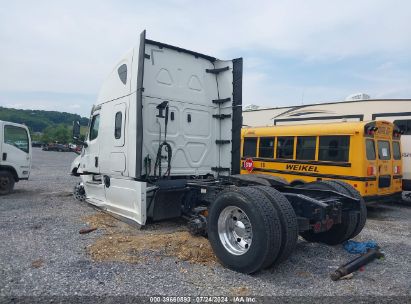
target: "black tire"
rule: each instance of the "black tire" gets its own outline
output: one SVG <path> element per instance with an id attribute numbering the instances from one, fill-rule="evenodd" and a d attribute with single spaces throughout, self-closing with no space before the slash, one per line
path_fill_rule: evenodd
<path id="1" fill-rule="evenodd" d="M 316 233 L 311 230 L 300 233 L 301 236 L 306 240 L 310 242 L 319 242 L 324 243 L 330 245 L 335 245 L 343 243 L 345 241 L 350 239 L 356 228 L 358 220 L 358 216 L 356 212 L 344 212 L 342 215 L 342 223 L 333 225 L 330 230 L 324 232 Z M 318 182 L 315 182 L 303 185 L 301 188 L 309 189 L 330 190 L 338 192 L 345 194 L 348 194 L 346 189 L 337 183 L 333 181 L 322 181 Z"/>
<path id="2" fill-rule="evenodd" d="M 289 185 L 289 182 L 284 178 L 280 176 L 269 175 L 265 174 L 252 174 L 255 176 L 259 176 L 270 182 L 270 185 L 273 186 L 277 185 L 281 186 L 285 186 Z"/>
<path id="3" fill-rule="evenodd" d="M 0 171 L 0 195 L 5 195 L 11 193 L 14 188 L 15 181 L 14 177 L 12 173 L 8 171 Z"/>
<path id="4" fill-rule="evenodd" d="M 231 187 L 219 193 L 209 209 L 208 224 L 208 237 L 215 254 L 222 264 L 226 267 L 239 272 L 250 274 L 258 271 L 274 257 L 277 258 L 281 245 L 281 225 L 277 213 L 269 199 L 262 193 L 258 190 L 250 187 Z M 220 237 L 218 224 L 220 216 L 230 207 L 237 208 L 245 214 L 251 225 L 252 229 L 252 241 L 246 252 L 239 254 L 232 254 L 226 247 Z"/>
<path id="5" fill-rule="evenodd" d="M 73 197 L 77 200 L 83 202 L 81 201 L 85 201 L 86 197 L 86 195 L 84 187 L 82 183 L 80 182 L 74 187 L 73 192 Z"/>
<path id="6" fill-rule="evenodd" d="M 302 180 L 293 180 L 290 184 L 290 186 L 296 187 L 304 185 L 306 183 Z"/>
<path id="7" fill-rule="evenodd" d="M 263 186 L 255 186 L 252 188 L 255 188 L 262 192 L 271 202 L 276 210 L 280 220 L 282 233 L 281 238 L 281 246 L 280 251 L 276 259 L 267 260 L 267 265 L 264 265 L 264 267 L 268 267 L 274 264 L 278 264 L 284 261 L 291 255 L 295 248 L 297 243 L 299 230 L 297 218 L 293 208 L 290 203 L 287 199 L 282 193 L 275 189 L 271 187 Z"/>
<path id="8" fill-rule="evenodd" d="M 357 223 L 356 227 L 350 237 L 350 239 L 351 239 L 358 235 L 363 229 L 366 223 L 367 217 L 367 208 L 365 202 L 363 198 L 360 194 L 358 190 L 357 190 L 351 185 L 342 181 L 337 180 L 333 181 L 338 184 L 347 190 L 347 194 L 351 196 L 360 200 L 360 211 L 358 215 Z"/>

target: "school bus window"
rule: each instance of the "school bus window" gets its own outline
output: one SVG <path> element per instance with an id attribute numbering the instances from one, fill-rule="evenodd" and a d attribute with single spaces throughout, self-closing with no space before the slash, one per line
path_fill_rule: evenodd
<path id="1" fill-rule="evenodd" d="M 380 141 L 382 140 L 378 141 L 378 151 L 379 159 L 384 160 L 390 160 L 391 158 L 390 148 L 390 144 L 389 141 Z"/>
<path id="2" fill-rule="evenodd" d="M 375 160 L 376 158 L 375 145 L 374 140 L 368 139 L 366 141 L 366 152 L 367 160 Z"/>
<path id="3" fill-rule="evenodd" d="M 349 136 L 342 135 L 344 136 L 319 136 L 319 155 L 318 160 L 322 161 L 348 162 L 349 154 L 349 148 L 350 140 Z"/>
<path id="4" fill-rule="evenodd" d="M 245 157 L 255 157 L 256 155 L 257 142 L 257 138 L 244 138 L 243 155 Z"/>
<path id="5" fill-rule="evenodd" d="M 273 158 L 274 156 L 274 137 L 262 137 L 261 139 L 260 137 L 259 148 L 259 157 Z"/>
<path id="6" fill-rule="evenodd" d="M 401 158 L 400 143 L 396 141 L 393 141 L 393 158 L 396 160 L 400 160 Z"/>
<path id="7" fill-rule="evenodd" d="M 304 136 L 302 137 L 297 137 L 296 160 L 315 160 L 316 142 L 316 137 L 312 136 Z"/>
<path id="8" fill-rule="evenodd" d="M 277 142 L 277 158 L 288 159 L 293 159 L 294 141 L 294 137 L 288 137 L 290 136 L 286 137 L 278 137 Z"/>
<path id="9" fill-rule="evenodd" d="M 399 129 L 403 131 L 405 135 L 411 135 L 411 120 L 395 120 L 394 123 Z"/>

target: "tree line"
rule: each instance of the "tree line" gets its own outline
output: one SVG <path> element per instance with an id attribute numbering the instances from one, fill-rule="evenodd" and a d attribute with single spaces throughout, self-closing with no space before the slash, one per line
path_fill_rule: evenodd
<path id="1" fill-rule="evenodd" d="M 0 120 L 23 124 L 25 124 L 29 129 L 32 136 L 32 140 L 41 141 L 45 143 L 59 142 L 65 144 L 71 142 L 72 132 L 72 125 L 73 121 L 79 121 L 82 128 L 81 127 L 83 137 L 89 121 L 89 119 L 85 117 L 79 116 L 81 115 L 64 112 L 36 110 L 26 110 L 0 107 Z"/>

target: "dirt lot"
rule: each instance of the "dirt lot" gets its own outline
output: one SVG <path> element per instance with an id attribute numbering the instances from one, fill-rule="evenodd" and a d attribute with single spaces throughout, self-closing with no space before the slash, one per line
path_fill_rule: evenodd
<path id="1" fill-rule="evenodd" d="M 331 295 L 346 296 L 370 295 L 400 296 L 411 295 L 411 207 L 394 203 L 369 208 L 369 218 L 365 229 L 356 239 L 361 241 L 376 240 L 386 254 L 385 259 L 376 261 L 366 266 L 364 270 L 354 274 L 353 279 L 334 282 L 330 280 L 329 273 L 355 256 L 348 253 L 340 246 L 328 246 L 306 242 L 300 239 L 294 254 L 277 268 L 266 270 L 254 275 L 243 275 L 224 268 L 216 261 L 206 239 L 191 237 L 186 231 L 183 221 L 170 221 L 151 225 L 139 230 L 94 209 L 85 203 L 78 202 L 71 197 L 71 190 L 78 179 L 67 174 L 71 162 L 76 156 L 72 153 L 46 152 L 34 148 L 33 165 L 30 181 L 17 183 L 15 194 L 0 198 L 0 296 L 5 297 L 57 295 L 172 295 L 180 296 L 215 295 L 233 296 L 246 295 L 325 296 Z M 88 227 L 98 228 L 91 233 L 79 234 L 79 230 Z"/>

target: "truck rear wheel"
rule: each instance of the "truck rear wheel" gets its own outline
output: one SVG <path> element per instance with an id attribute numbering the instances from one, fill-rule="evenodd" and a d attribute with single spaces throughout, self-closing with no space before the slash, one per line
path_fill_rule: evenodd
<path id="1" fill-rule="evenodd" d="M 211 205 L 209 210 L 208 225 L 208 237 L 214 252 L 223 265 L 233 270 L 247 274 L 257 272 L 266 265 L 269 261 L 278 256 L 281 246 L 281 226 L 279 218 L 275 209 L 270 201 L 261 191 L 248 187 L 231 187 L 218 194 L 215 200 Z"/>
<path id="2" fill-rule="evenodd" d="M 354 187 L 347 183 L 337 180 L 333 182 L 338 184 L 342 187 L 346 189 L 347 193 L 347 195 L 349 195 L 360 200 L 360 211 L 358 215 L 358 218 L 356 227 L 353 233 L 351 234 L 350 239 L 353 238 L 359 234 L 363 229 L 365 225 L 367 217 L 367 209 L 364 200 L 360 194 Z"/>
<path id="3" fill-rule="evenodd" d="M 256 186 L 252 188 L 254 188 L 259 190 L 270 200 L 277 212 L 278 216 L 280 220 L 282 233 L 281 238 L 281 246 L 280 251 L 277 258 L 274 258 L 268 262 L 268 264 L 263 267 L 268 267 L 275 263 L 277 264 L 287 259 L 291 254 L 294 250 L 296 246 L 298 237 L 298 223 L 296 215 L 293 208 L 290 203 L 287 199 L 282 193 L 275 189 L 271 187 L 265 186 Z"/>
<path id="4" fill-rule="evenodd" d="M 324 232 L 316 233 L 311 230 L 300 233 L 301 236 L 306 240 L 310 242 L 319 242 L 324 243 L 330 245 L 335 245 L 343 243 L 345 241 L 350 239 L 354 232 L 358 224 L 358 215 L 353 212 L 344 212 L 342 215 L 342 223 L 333 225 L 330 230 Z M 301 186 L 302 188 L 309 189 L 330 190 L 338 192 L 343 194 L 350 195 L 346 189 L 339 184 L 334 181 L 321 181 L 308 184 Z"/>
<path id="5" fill-rule="evenodd" d="M 0 171 L 0 195 L 5 195 L 11 193 L 14 187 L 15 182 L 14 177 L 12 173 L 8 171 Z"/>

